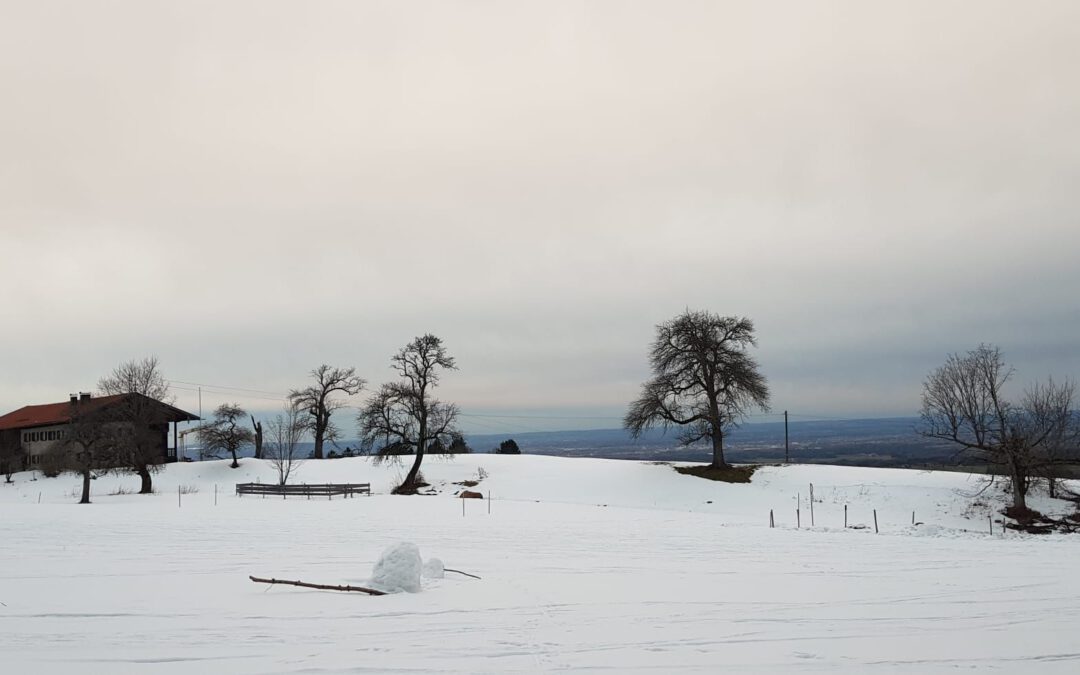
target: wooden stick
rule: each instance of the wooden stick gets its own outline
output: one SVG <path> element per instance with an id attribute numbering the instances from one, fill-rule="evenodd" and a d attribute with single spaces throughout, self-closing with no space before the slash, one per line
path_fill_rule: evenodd
<path id="1" fill-rule="evenodd" d="M 452 572 L 464 575 L 473 578 L 477 579 L 481 579 L 481 577 L 468 573 L 459 570 L 447 568 L 443 568 L 445 572 Z"/>
<path id="2" fill-rule="evenodd" d="M 386 595 L 385 592 L 370 588 L 355 586 L 349 586 L 318 584 L 295 581 L 271 579 L 260 578 L 253 576 L 249 576 L 250 580 L 257 583 L 274 584 L 282 584 L 324 590 L 361 592 L 377 596 Z"/>

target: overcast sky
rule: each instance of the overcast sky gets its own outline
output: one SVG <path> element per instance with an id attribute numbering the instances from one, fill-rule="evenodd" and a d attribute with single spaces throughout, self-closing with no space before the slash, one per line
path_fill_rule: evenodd
<path id="1" fill-rule="evenodd" d="M 267 392 L 203 392 L 205 409 L 229 399 L 265 409 L 320 363 L 353 366 L 374 385 L 389 377 L 388 358 L 412 337 L 429 331 L 442 337 L 461 368 L 443 379 L 442 398 L 460 403 L 473 432 L 613 426 L 647 375 L 646 351 L 656 325 L 688 307 L 751 317 L 757 325 L 759 359 L 773 389 L 774 410 L 834 416 L 914 415 L 923 377 L 950 352 L 996 342 L 1021 377 L 1080 377 L 1080 3 L 1074 2 L 481 2 L 150 2 L 0 2 L 0 412 L 89 389 L 119 361 L 156 353 L 170 379 Z M 193 392 L 177 388 L 180 407 L 195 407 Z"/>

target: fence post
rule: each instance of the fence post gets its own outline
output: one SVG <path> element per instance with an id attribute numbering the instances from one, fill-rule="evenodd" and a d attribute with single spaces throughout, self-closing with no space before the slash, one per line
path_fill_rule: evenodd
<path id="1" fill-rule="evenodd" d="M 464 518 L 466 514 L 465 509 L 465 503 L 466 499 L 462 498 L 460 500 L 462 504 L 462 514 Z"/>
<path id="2" fill-rule="evenodd" d="M 181 487 L 182 486 L 178 485 L 178 508 L 181 508 Z"/>
<path id="3" fill-rule="evenodd" d="M 912 525 L 915 525 L 915 512 L 913 509 L 912 516 Z"/>
<path id="4" fill-rule="evenodd" d="M 489 489 L 488 496 L 487 511 L 490 516 L 491 510 L 491 493 Z"/>
<path id="5" fill-rule="evenodd" d="M 873 512 L 874 521 L 875 533 L 878 533 L 878 524 L 876 512 L 875 508 Z"/>
<path id="6" fill-rule="evenodd" d="M 992 537 L 993 531 L 993 525 L 992 514 L 988 515 L 990 533 Z"/>
<path id="7" fill-rule="evenodd" d="M 770 529 L 775 527 L 774 520 L 774 514 L 772 509 L 770 509 L 769 521 L 769 525 Z"/>
<path id="8" fill-rule="evenodd" d="M 218 486 L 219 485 L 215 484 L 214 489 L 214 505 L 216 506 L 218 502 Z"/>
<path id="9" fill-rule="evenodd" d="M 811 524 L 812 528 L 815 524 L 814 519 L 814 494 L 813 485 L 814 484 L 810 483 L 810 506 Z"/>
<path id="10" fill-rule="evenodd" d="M 844 528 L 847 529 L 848 523 L 848 506 L 846 503 L 844 506 Z"/>

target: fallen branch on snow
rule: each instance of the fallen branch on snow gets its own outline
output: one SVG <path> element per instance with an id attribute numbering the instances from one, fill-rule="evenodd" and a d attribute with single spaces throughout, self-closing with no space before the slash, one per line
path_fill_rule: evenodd
<path id="1" fill-rule="evenodd" d="M 283 580 L 259 578 L 254 576 L 249 576 L 250 580 L 257 583 L 274 584 L 280 584 L 324 590 L 340 591 L 347 592 L 360 592 L 377 596 L 386 595 L 385 592 L 366 587 L 352 586 L 317 584 L 298 581 Z"/>
<path id="2" fill-rule="evenodd" d="M 481 577 L 468 573 L 459 570 L 447 568 L 444 568 L 444 572 L 451 572 L 461 574 L 473 578 L 477 579 L 481 579 Z"/>

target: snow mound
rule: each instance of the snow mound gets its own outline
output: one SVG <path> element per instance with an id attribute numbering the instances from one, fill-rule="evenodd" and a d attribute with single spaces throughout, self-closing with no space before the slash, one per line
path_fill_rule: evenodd
<path id="1" fill-rule="evenodd" d="M 374 587 L 387 593 L 409 592 L 414 593 L 421 591 L 421 577 L 422 561 L 418 547 L 414 544 L 409 542 L 400 542 L 387 548 L 375 564 L 370 584 Z"/>
<path id="2" fill-rule="evenodd" d="M 443 562 L 437 558 L 431 558 L 424 563 L 422 573 L 424 578 L 435 579 L 442 579 L 445 575 L 445 570 Z"/>
<path id="3" fill-rule="evenodd" d="M 938 537 L 942 536 L 946 529 L 936 524 L 916 525 L 912 530 L 913 536 L 932 537 Z"/>

